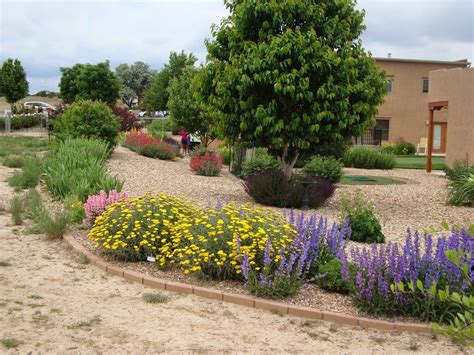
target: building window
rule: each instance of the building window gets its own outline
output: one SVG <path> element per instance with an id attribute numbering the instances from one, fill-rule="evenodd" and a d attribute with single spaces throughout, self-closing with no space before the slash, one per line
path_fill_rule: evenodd
<path id="1" fill-rule="evenodd" d="M 392 93 L 393 91 L 393 78 L 391 77 L 387 77 L 386 80 L 386 87 L 387 93 Z"/>
<path id="2" fill-rule="evenodd" d="M 426 93 L 429 91 L 429 79 L 425 78 L 424 78 L 422 82 L 422 90 L 425 94 Z"/>
<path id="3" fill-rule="evenodd" d="M 376 130 L 381 132 L 381 140 L 385 141 L 389 140 L 389 126 L 390 120 L 388 119 L 376 119 L 376 126 L 375 128 Z"/>

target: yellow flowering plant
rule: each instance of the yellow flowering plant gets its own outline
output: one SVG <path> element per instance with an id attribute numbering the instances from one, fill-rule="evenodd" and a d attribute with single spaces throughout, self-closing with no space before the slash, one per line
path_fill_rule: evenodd
<path id="1" fill-rule="evenodd" d="M 233 204 L 228 204 L 221 208 L 208 208 L 194 218 L 191 224 L 178 228 L 176 238 L 180 244 L 175 245 L 174 256 L 185 273 L 199 272 L 212 278 L 223 279 L 235 279 L 242 278 L 241 263 L 244 254 L 247 254 L 249 263 L 258 271 L 263 265 L 265 243 L 270 239 L 272 243 L 272 257 L 277 261 L 280 256 L 278 252 L 293 240 L 297 232 L 285 220 L 281 215 L 269 209 L 263 208 L 248 204 L 238 207 Z"/>
<path id="2" fill-rule="evenodd" d="M 168 263 L 173 264 L 174 260 L 170 259 L 173 255 L 172 245 L 177 243 L 176 236 L 178 230 L 194 219 L 195 214 L 200 212 L 198 208 L 178 198 L 160 194 L 155 195 L 146 194 L 139 197 L 131 198 L 127 201 L 118 201 L 107 208 L 101 215 L 97 217 L 92 228 L 89 233 L 89 238 L 99 250 L 120 260 L 129 261 L 137 261 L 146 260 L 147 256 L 158 256 L 157 261 L 161 267 Z"/>

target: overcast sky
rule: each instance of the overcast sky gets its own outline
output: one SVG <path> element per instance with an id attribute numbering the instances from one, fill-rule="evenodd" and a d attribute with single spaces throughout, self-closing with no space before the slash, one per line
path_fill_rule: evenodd
<path id="1" fill-rule="evenodd" d="M 204 39 L 210 37 L 210 26 L 220 21 L 227 13 L 222 0 L 93 0 L 59 0 L 53 1 L 31 0 L 0 0 L 0 62 L 11 57 L 20 59 L 26 69 L 31 94 L 43 89 L 56 90 L 59 79 L 59 67 L 110 60 L 112 69 L 120 63 L 132 63 L 140 59 L 158 70 L 166 61 L 170 52 L 183 50 L 194 53 L 202 62 L 206 54 Z M 362 38 L 364 47 L 375 56 L 385 56 L 390 52 L 393 57 L 444 60 L 467 58 L 471 61 L 474 57 L 474 43 L 473 0 L 359 0 L 357 7 L 366 10 L 365 21 L 367 28 Z"/>

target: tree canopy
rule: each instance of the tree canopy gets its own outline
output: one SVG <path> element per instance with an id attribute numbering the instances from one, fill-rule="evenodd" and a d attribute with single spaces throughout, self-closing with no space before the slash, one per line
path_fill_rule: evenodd
<path id="1" fill-rule="evenodd" d="M 385 93 L 384 76 L 371 57 L 364 49 L 359 38 L 364 28 L 363 21 L 364 13 L 355 9 L 353 0 L 319 0 L 283 1 L 225 0 L 230 15 L 222 21 L 220 26 L 213 26 L 213 39 L 206 42 L 208 51 L 207 68 L 201 76 L 201 94 L 212 108 L 212 114 L 224 136 L 235 141 L 239 140 L 257 146 L 267 147 L 282 162 L 287 177 L 291 177 L 291 170 L 300 153 L 316 144 L 339 141 L 362 132 L 371 124 Z"/>
<path id="2" fill-rule="evenodd" d="M 124 103 L 131 107 L 134 98 L 138 98 L 138 104 L 141 103 L 145 91 L 149 88 L 154 76 L 155 72 L 148 67 L 150 66 L 140 61 L 138 61 L 129 66 L 127 63 L 121 64 L 114 70 L 116 75 L 122 83 L 122 88 L 119 94 Z"/>
<path id="3" fill-rule="evenodd" d="M 59 86 L 61 98 L 66 102 L 69 103 L 79 100 L 96 100 L 111 104 L 115 103 L 119 96 L 119 91 L 121 86 L 120 82 L 109 67 L 109 61 L 96 64 L 77 64 L 70 68 L 60 68 L 62 75 Z"/>
<path id="4" fill-rule="evenodd" d="M 8 58 L 2 65 L 0 69 L 0 95 L 5 97 L 7 102 L 12 106 L 17 101 L 23 98 L 28 95 L 29 84 L 26 78 L 26 73 L 21 63 L 18 59 L 14 59 Z"/>
<path id="5" fill-rule="evenodd" d="M 161 110 L 168 110 L 168 102 L 169 96 L 168 89 L 170 82 L 173 78 L 179 77 L 185 67 L 194 65 L 197 59 L 192 53 L 187 54 L 183 51 L 179 52 L 181 53 L 171 52 L 169 57 L 169 61 L 158 73 L 154 78 L 149 88 L 146 92 L 144 98 L 144 102 L 146 109 L 150 111 Z"/>
<path id="6" fill-rule="evenodd" d="M 197 88 L 198 82 L 195 80 L 198 73 L 201 69 L 196 68 L 193 66 L 188 66 L 182 70 L 181 75 L 172 79 L 169 86 L 169 99 L 168 104 L 171 118 L 175 125 L 189 132 L 199 132 L 201 139 L 201 144 L 207 146 L 214 137 L 210 118 L 207 111 L 207 108 L 202 101 L 200 101 L 197 95 Z"/>

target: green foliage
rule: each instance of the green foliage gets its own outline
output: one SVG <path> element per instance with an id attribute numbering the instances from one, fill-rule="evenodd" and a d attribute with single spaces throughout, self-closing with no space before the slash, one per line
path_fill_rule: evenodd
<path id="1" fill-rule="evenodd" d="M 138 98 L 139 103 L 140 103 L 145 91 L 149 88 L 153 79 L 154 71 L 150 69 L 150 66 L 140 61 L 138 61 L 129 66 L 128 64 L 121 64 L 116 67 L 115 74 L 122 83 L 122 87 L 119 93 L 122 100 L 127 106 L 131 108 L 133 99 Z"/>
<path id="2" fill-rule="evenodd" d="M 281 169 L 281 167 L 277 160 L 269 154 L 266 148 L 257 148 L 254 154 L 248 158 L 246 158 L 242 165 L 241 177 L 246 177 L 257 174 L 271 168 Z"/>
<path id="3" fill-rule="evenodd" d="M 381 147 L 381 151 L 382 153 L 391 154 L 396 154 L 396 149 L 397 145 L 396 144 L 388 143 L 382 143 Z"/>
<path id="4" fill-rule="evenodd" d="M 161 293 L 151 293 L 147 292 L 142 295 L 143 300 L 148 303 L 165 303 L 168 299 L 169 298 L 165 295 Z"/>
<path id="5" fill-rule="evenodd" d="M 5 157 L 9 155 L 14 155 L 33 154 L 39 152 L 44 151 L 48 149 L 48 140 L 39 138 L 20 136 L 10 136 L 2 135 L 0 138 L 0 157 Z"/>
<path id="6" fill-rule="evenodd" d="M 65 202 L 66 209 L 69 215 L 70 221 L 74 223 L 82 223 L 86 216 L 83 202 L 76 197 L 77 196 L 70 195 L 66 197 Z"/>
<path id="7" fill-rule="evenodd" d="M 353 197 L 348 194 L 342 194 L 340 199 L 339 208 L 342 221 L 348 220 L 352 232 L 351 235 L 351 240 L 364 243 L 383 243 L 385 239 L 382 233 L 380 223 L 374 213 L 374 206 L 363 194 L 359 189 Z"/>
<path id="8" fill-rule="evenodd" d="M 187 54 L 183 51 L 179 52 L 181 53 L 171 52 L 169 58 L 169 63 L 165 64 L 163 69 L 154 77 L 149 89 L 145 92 L 144 99 L 144 106 L 149 111 L 164 110 L 168 110 L 169 91 L 168 90 L 171 80 L 180 76 L 184 68 L 189 66 L 193 66 L 197 59 L 193 54 Z"/>
<path id="9" fill-rule="evenodd" d="M 176 127 L 174 123 L 171 119 L 167 118 L 162 118 L 158 119 L 155 119 L 146 127 L 149 134 L 154 137 L 158 139 L 158 134 L 162 132 L 172 132 L 176 130 Z"/>
<path id="10" fill-rule="evenodd" d="M 25 212 L 24 214 L 26 218 L 30 219 L 35 222 L 39 222 L 39 221 L 44 209 L 43 203 L 41 197 L 39 193 L 36 189 L 30 189 L 25 195 L 23 199 L 23 203 Z"/>
<path id="11" fill-rule="evenodd" d="M 316 283 L 322 288 L 328 291 L 334 292 L 345 293 L 350 292 L 347 285 L 342 278 L 341 273 L 341 260 L 334 258 L 326 263 L 319 266 L 318 273 L 316 277 Z"/>
<path id="12" fill-rule="evenodd" d="M 26 73 L 21 63 L 18 59 L 12 59 L 10 58 L 4 61 L 0 69 L 0 96 L 5 96 L 7 102 L 13 105 L 17 101 L 23 98 L 28 95 L 28 91 L 29 85 L 26 79 Z"/>
<path id="13" fill-rule="evenodd" d="M 3 165 L 10 168 L 21 168 L 24 164 L 24 159 L 26 159 L 22 156 L 16 155 L 10 155 L 6 157 L 3 162 Z"/>
<path id="14" fill-rule="evenodd" d="M 21 225 L 23 222 L 23 213 L 24 209 L 23 202 L 22 198 L 19 196 L 14 196 L 10 201 L 10 212 L 12 215 L 12 220 L 15 225 Z"/>
<path id="15" fill-rule="evenodd" d="M 28 128 L 40 125 L 40 119 L 41 119 L 39 114 L 22 114 L 18 115 L 13 115 L 11 119 L 11 129 L 13 130 L 17 130 L 21 129 Z M 4 130 L 5 128 L 5 119 L 4 117 L 0 117 L 0 130 Z"/>
<path id="16" fill-rule="evenodd" d="M 222 157 L 222 161 L 223 165 L 229 166 L 231 161 L 231 153 L 228 147 L 224 146 L 220 146 L 218 150 Z"/>
<path id="17" fill-rule="evenodd" d="M 34 188 L 39 182 L 41 174 L 43 170 L 42 162 L 39 158 L 35 157 L 26 157 L 23 166 L 21 170 L 14 173 L 8 180 L 10 186 L 15 187 L 15 190 L 18 191 L 28 188 Z"/>
<path id="18" fill-rule="evenodd" d="M 467 160 L 463 161 L 455 161 L 452 168 L 446 167 L 445 170 L 448 181 L 448 203 L 455 205 L 461 205 L 470 204 L 474 206 L 474 165 L 470 166 Z"/>
<path id="19" fill-rule="evenodd" d="M 385 92 L 385 82 L 384 75 L 370 56 L 362 47 L 359 37 L 364 29 L 363 12 L 356 10 L 354 2 L 330 0 L 322 2 L 231 0 L 225 2 L 231 14 L 212 30 L 214 39 L 206 43 L 208 51 L 208 63 L 200 76 L 202 96 L 209 104 L 223 136 L 233 141 L 241 140 L 257 146 L 269 147 L 273 155 L 280 157 L 287 177 L 291 177 L 291 170 L 300 153 L 318 144 L 336 142 L 361 133 L 372 124 L 378 105 L 382 103 Z"/>
<path id="20" fill-rule="evenodd" d="M 118 118 L 114 115 L 109 107 L 103 103 L 95 101 L 86 100 L 77 102 L 67 107 L 64 112 L 54 124 L 54 130 L 56 137 L 60 140 L 64 140 L 68 138 L 98 138 L 104 140 L 111 147 L 115 146 L 116 142 L 116 138 L 119 132 L 120 126 Z"/>
<path id="21" fill-rule="evenodd" d="M 396 160 L 394 155 L 385 153 L 381 153 L 376 150 L 372 148 L 362 146 L 358 146 L 345 152 L 343 156 L 343 162 L 346 167 L 350 167 L 366 169 L 393 169 L 396 164 Z"/>
<path id="22" fill-rule="evenodd" d="M 195 78 L 200 70 L 192 66 L 184 68 L 181 75 L 172 79 L 168 88 L 169 96 L 168 104 L 171 118 L 176 126 L 181 128 L 188 132 L 197 132 L 201 138 L 202 145 L 207 146 L 214 136 L 211 124 L 211 119 L 207 111 L 207 108 L 197 95 L 197 87 L 199 83 Z"/>
<path id="23" fill-rule="evenodd" d="M 339 182 L 343 174 L 342 170 L 343 166 L 339 161 L 332 157 L 315 156 L 305 165 L 304 169 L 304 173 L 310 176 L 314 177 L 318 176 L 323 178 L 330 182 L 335 183 Z"/>
<path id="24" fill-rule="evenodd" d="M 96 64 L 77 64 L 70 68 L 60 68 L 62 76 L 59 84 L 60 90 L 60 95 L 64 102 L 69 103 L 80 100 L 95 100 L 102 101 L 106 103 L 113 104 L 119 97 L 119 91 L 121 86 L 120 82 L 109 67 L 109 61 Z"/>
<path id="25" fill-rule="evenodd" d="M 44 180 L 48 189 L 53 197 L 63 199 L 65 199 L 69 194 L 81 201 L 85 201 L 88 196 L 98 194 L 101 189 L 107 191 L 114 190 L 121 191 L 124 182 L 108 175 L 105 166 L 105 161 L 109 153 L 109 149 L 106 143 L 102 141 L 91 139 L 77 138 L 75 139 L 67 139 L 59 144 L 57 149 L 49 154 L 45 160 L 45 173 Z"/>
<path id="26" fill-rule="evenodd" d="M 274 278 L 272 283 L 262 284 L 259 279 L 259 274 L 252 270 L 249 273 L 247 281 L 247 287 L 251 293 L 258 297 L 274 299 L 284 299 L 297 293 L 303 284 L 303 280 L 298 278 L 295 271 L 288 277 Z M 273 277 L 273 272 L 268 269 L 268 271 L 264 273 L 267 278 Z"/>
<path id="27" fill-rule="evenodd" d="M 415 154 L 416 150 L 416 148 L 414 144 L 407 142 L 404 141 L 397 144 L 394 149 L 394 153 L 397 155 L 411 155 Z"/>
<path id="28" fill-rule="evenodd" d="M 47 210 L 48 209 L 43 209 L 39 216 L 38 223 L 40 229 L 42 233 L 46 234 L 48 239 L 58 239 L 62 237 L 66 231 L 70 221 L 70 216 L 67 210 L 63 210 L 58 212 L 52 213 Z"/>

